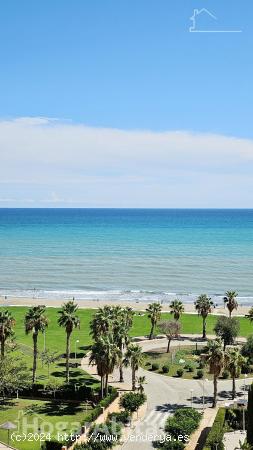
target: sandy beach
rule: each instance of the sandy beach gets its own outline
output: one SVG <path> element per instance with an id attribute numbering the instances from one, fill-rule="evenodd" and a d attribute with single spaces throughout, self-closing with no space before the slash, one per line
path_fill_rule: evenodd
<path id="1" fill-rule="evenodd" d="M 25 306 L 40 305 L 42 304 L 48 307 L 60 307 L 66 300 L 65 298 L 61 299 L 45 298 L 32 298 L 28 297 L 24 298 L 20 297 L 6 297 L 0 296 L 0 306 Z M 109 304 L 114 305 L 118 304 L 125 307 L 127 306 L 139 311 L 143 311 L 147 308 L 149 303 L 143 302 L 132 302 L 100 300 L 82 300 L 74 299 L 78 304 L 80 308 L 92 309 L 96 309 L 104 306 Z M 239 306 L 234 315 L 241 316 L 246 315 L 251 307 L 249 306 Z M 222 315 L 228 315 L 228 311 L 221 305 L 214 307 L 213 314 Z M 195 309 L 194 304 L 190 303 L 184 303 L 185 313 L 196 313 Z M 163 312 L 170 311 L 169 303 L 163 303 L 162 306 Z"/>

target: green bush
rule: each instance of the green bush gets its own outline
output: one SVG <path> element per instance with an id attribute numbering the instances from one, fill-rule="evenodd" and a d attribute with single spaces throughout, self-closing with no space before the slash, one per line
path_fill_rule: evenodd
<path id="1" fill-rule="evenodd" d="M 228 379 L 230 374 L 229 373 L 228 371 L 224 370 L 222 374 L 222 378 L 224 379 Z"/>
<path id="2" fill-rule="evenodd" d="M 165 373 L 169 373 L 170 368 L 169 365 L 163 365 L 162 368 L 162 372 Z"/>
<path id="3" fill-rule="evenodd" d="M 159 364 L 157 363 L 152 363 L 151 368 L 152 372 L 153 371 L 159 370 Z"/>
<path id="4" fill-rule="evenodd" d="M 175 413 L 173 417 L 169 417 L 166 422 L 165 431 L 176 438 L 180 435 L 185 436 L 185 443 L 187 440 L 187 436 L 189 437 L 198 427 L 201 418 L 201 414 L 193 408 L 179 408 Z"/>
<path id="5" fill-rule="evenodd" d="M 196 423 L 197 427 L 199 425 L 202 415 L 196 409 L 192 408 L 180 408 L 175 412 L 174 417 L 180 420 L 183 418 L 188 418 L 193 419 Z"/>
<path id="6" fill-rule="evenodd" d="M 182 376 L 184 372 L 185 371 L 181 368 L 177 369 L 177 373 L 176 371 L 178 377 L 182 377 Z"/>
<path id="7" fill-rule="evenodd" d="M 191 363 L 187 363 L 184 367 L 184 369 L 188 371 L 189 372 L 193 372 L 194 370 L 194 368 L 192 364 Z"/>
<path id="8" fill-rule="evenodd" d="M 127 411 L 132 413 L 138 410 L 141 405 L 145 403 L 146 399 L 146 395 L 143 393 L 128 392 L 121 397 L 120 402 L 120 406 L 124 408 Z"/>
<path id="9" fill-rule="evenodd" d="M 216 416 L 212 427 L 207 437 L 206 444 L 204 445 L 212 450 L 216 450 L 216 446 L 218 450 L 223 450 L 224 446 L 222 442 L 223 441 L 226 412 L 226 408 L 220 408 L 218 411 Z"/>
<path id="10" fill-rule="evenodd" d="M 159 449 L 168 450 L 183 450 L 185 446 L 186 445 L 182 442 L 176 439 L 177 440 L 172 439 L 170 442 L 169 438 L 167 441 L 163 442 L 158 442 L 154 443 L 154 447 Z"/>
<path id="11" fill-rule="evenodd" d="M 204 375 L 204 371 L 202 369 L 198 369 L 200 370 L 197 370 L 196 378 L 201 379 L 202 379 Z"/>
<path id="12" fill-rule="evenodd" d="M 129 413 L 130 412 L 125 410 L 120 412 L 115 412 L 111 413 L 108 415 L 108 419 L 111 421 L 116 421 L 114 422 L 120 423 L 124 425 L 125 425 L 130 422 L 131 417 Z"/>
<path id="13" fill-rule="evenodd" d="M 88 447 L 80 447 L 85 449 L 86 448 L 90 450 L 104 450 L 110 448 L 119 443 L 121 435 L 121 424 L 108 421 L 104 424 L 96 425 L 91 428 L 89 432 L 89 438 Z"/>

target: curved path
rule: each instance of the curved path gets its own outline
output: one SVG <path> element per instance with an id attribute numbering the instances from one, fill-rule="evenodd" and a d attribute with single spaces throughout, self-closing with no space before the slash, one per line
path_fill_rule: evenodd
<path id="1" fill-rule="evenodd" d="M 191 380 L 180 378 L 175 378 L 151 372 L 143 369 L 139 369 L 138 376 L 145 376 L 146 380 L 145 390 L 147 397 L 147 410 L 144 418 L 140 421 L 132 432 L 128 441 L 123 446 L 123 450 L 149 450 L 153 449 L 152 443 L 154 435 L 161 435 L 167 417 L 177 408 L 185 406 L 192 406 L 202 410 L 203 406 L 203 389 L 204 391 L 204 408 L 210 407 L 212 403 L 213 385 L 212 381 L 195 380 Z M 232 384 L 231 380 L 220 380 L 218 384 L 218 402 L 223 403 L 231 400 L 231 392 Z M 119 376 L 117 369 L 110 378 L 110 384 L 123 390 L 127 390 L 131 389 L 131 373 L 130 369 L 124 369 L 124 383 L 118 383 Z M 139 343 L 144 351 L 167 347 L 167 339 L 157 339 L 150 341 L 140 341 Z M 172 346 L 178 346 L 180 341 L 182 345 L 193 345 L 196 340 L 196 336 L 192 336 L 191 340 L 189 336 L 184 339 L 177 340 L 172 342 Z M 244 380 L 239 378 L 236 383 L 238 397 L 244 397 Z M 88 367 L 86 357 L 81 364 L 83 369 L 94 375 L 96 372 L 94 367 Z M 247 378 L 247 384 L 251 383 L 253 379 Z"/>

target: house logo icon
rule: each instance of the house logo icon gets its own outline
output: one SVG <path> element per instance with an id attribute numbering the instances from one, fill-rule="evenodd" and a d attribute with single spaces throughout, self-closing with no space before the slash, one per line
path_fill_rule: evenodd
<path id="1" fill-rule="evenodd" d="M 203 9 L 195 9 L 193 10 L 193 14 L 190 18 L 191 22 L 191 26 L 189 28 L 189 32 L 194 33 L 239 33 L 243 30 L 221 29 L 217 28 L 218 23 L 218 19 L 217 18 L 212 12 L 205 8 L 201 8 Z"/>

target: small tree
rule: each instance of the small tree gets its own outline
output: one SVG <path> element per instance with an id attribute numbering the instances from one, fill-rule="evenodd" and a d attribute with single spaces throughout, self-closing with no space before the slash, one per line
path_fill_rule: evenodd
<path id="1" fill-rule="evenodd" d="M 48 383 L 45 387 L 45 391 L 49 393 L 49 394 L 53 394 L 54 399 L 56 396 L 56 392 L 60 390 L 62 386 L 62 384 L 55 378 L 51 378 Z"/>
<path id="2" fill-rule="evenodd" d="M 227 345 L 233 345 L 235 341 L 235 339 L 238 335 L 240 330 L 240 324 L 238 319 L 236 318 L 230 318 L 222 316 L 220 316 L 217 321 L 214 328 L 216 335 L 222 339 L 224 346 L 224 351 Z"/>
<path id="3" fill-rule="evenodd" d="M 42 363 L 46 365 L 48 370 L 48 380 L 50 376 L 50 366 L 59 359 L 60 359 L 60 356 L 56 354 L 58 353 L 56 352 L 51 352 L 48 350 L 46 350 L 41 353 L 41 357 Z"/>
<path id="4" fill-rule="evenodd" d="M 144 392 L 144 384 L 146 384 L 146 377 L 144 376 L 140 376 L 140 378 L 139 376 L 137 380 L 138 386 L 138 390 L 142 395 Z"/>
<path id="5" fill-rule="evenodd" d="M 170 345 L 172 340 L 178 338 L 179 335 L 181 330 L 181 326 L 179 322 L 175 321 L 164 320 L 166 321 L 160 321 L 159 326 L 160 330 L 165 334 L 168 340 L 167 351 L 168 354 L 170 350 Z"/>
<path id="6" fill-rule="evenodd" d="M 132 413 L 138 410 L 141 405 L 145 402 L 146 398 L 145 394 L 141 393 L 128 392 L 121 397 L 120 402 L 120 406 L 121 406 L 127 411 L 131 413 Z"/>
<path id="7" fill-rule="evenodd" d="M 147 312 L 151 322 L 151 329 L 149 337 L 150 341 L 153 338 L 154 334 L 154 330 L 159 319 L 160 319 L 161 315 L 162 307 L 160 303 L 151 303 L 146 310 L 146 312 Z"/>
<path id="8" fill-rule="evenodd" d="M 3 399 L 7 396 L 30 385 L 30 378 L 28 369 L 26 365 L 22 360 L 16 357 L 15 358 L 7 356 L 1 359 L 0 370 L 0 391 L 2 394 Z"/>

